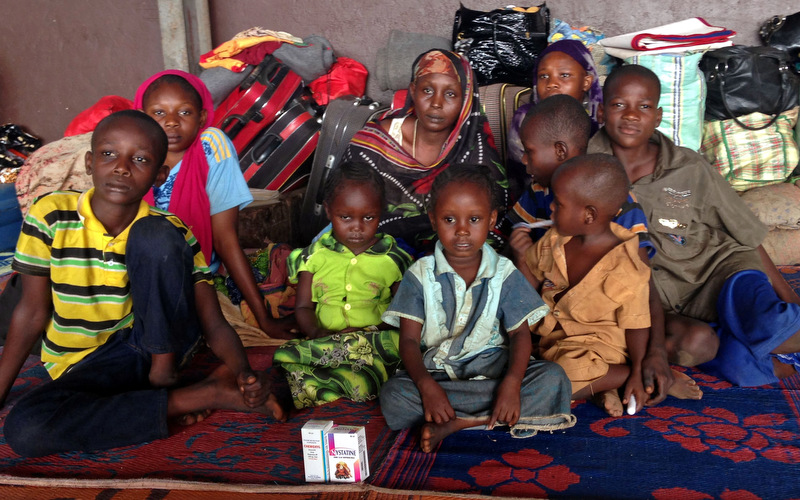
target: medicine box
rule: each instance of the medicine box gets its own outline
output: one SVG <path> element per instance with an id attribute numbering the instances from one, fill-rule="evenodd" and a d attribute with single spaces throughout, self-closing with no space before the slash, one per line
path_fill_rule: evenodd
<path id="1" fill-rule="evenodd" d="M 327 449 L 329 473 L 329 481 L 334 482 L 361 482 L 369 476 L 369 467 L 365 428 L 361 426 L 351 426 L 335 425 L 328 433 Z"/>
<path id="2" fill-rule="evenodd" d="M 307 482 L 325 482 L 329 481 L 328 468 L 328 459 L 326 451 L 326 433 L 334 426 L 333 421 L 327 420 L 308 420 L 301 429 L 304 466 L 305 472 L 305 478 Z"/>

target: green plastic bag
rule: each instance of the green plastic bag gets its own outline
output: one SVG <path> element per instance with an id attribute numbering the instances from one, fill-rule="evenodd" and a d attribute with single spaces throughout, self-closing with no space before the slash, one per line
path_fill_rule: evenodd
<path id="1" fill-rule="evenodd" d="M 625 64 L 638 64 L 652 70 L 659 78 L 661 82 L 660 106 L 663 111 L 662 121 L 658 129 L 678 145 L 698 151 L 702 142 L 706 93 L 705 77 L 698 67 L 703 52 L 687 52 L 685 53 L 644 54 L 625 59 Z"/>

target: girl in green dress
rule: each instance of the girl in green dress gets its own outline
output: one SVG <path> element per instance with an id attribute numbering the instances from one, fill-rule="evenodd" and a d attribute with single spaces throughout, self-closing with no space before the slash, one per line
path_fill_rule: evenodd
<path id="1" fill-rule="evenodd" d="M 385 201 L 385 191 L 382 179 L 373 168 L 355 163 L 344 163 L 332 172 L 325 190 L 324 207 L 333 229 L 308 247 L 293 251 L 288 260 L 290 279 L 297 283 L 295 316 L 299 327 L 307 339 L 290 341 L 277 349 L 273 361 L 286 371 L 294 403 L 297 408 L 316 406 L 345 397 L 359 402 L 377 398 L 381 385 L 393 374 L 400 362 L 398 350 L 398 332 L 381 322 L 380 316 L 386 309 L 411 259 L 396 243 L 392 236 L 376 233 Z"/>

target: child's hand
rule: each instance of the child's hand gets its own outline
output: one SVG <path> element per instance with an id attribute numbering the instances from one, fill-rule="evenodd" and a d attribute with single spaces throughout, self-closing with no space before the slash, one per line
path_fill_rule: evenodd
<path id="1" fill-rule="evenodd" d="M 514 263 L 519 267 L 525 261 L 525 256 L 527 249 L 533 245 L 530 235 L 531 229 L 526 227 L 520 227 L 513 230 L 509 239 L 509 245 L 512 250 Z"/>
<path id="2" fill-rule="evenodd" d="M 450 404 L 446 393 L 438 383 L 434 379 L 429 377 L 420 383 L 419 389 L 422 400 L 425 421 L 440 424 L 448 422 L 456 418 L 455 413 Z"/>
<path id="3" fill-rule="evenodd" d="M 488 425 L 488 429 L 492 429 L 497 422 L 502 422 L 511 426 L 517 423 L 520 415 L 520 397 L 521 381 L 506 376 L 499 385 L 492 415 Z"/>
<path id="4" fill-rule="evenodd" d="M 645 391 L 648 395 L 648 400 L 644 402 L 646 406 L 655 405 L 663 401 L 666 397 L 669 390 L 675 381 L 673 373 L 669 366 L 665 352 L 660 351 L 658 352 L 649 352 L 642 361 L 642 378 Z"/>
<path id="5" fill-rule="evenodd" d="M 254 408 L 261 406 L 265 403 L 270 393 L 269 389 L 271 385 L 267 382 L 266 375 L 263 371 L 247 371 L 240 372 L 237 376 L 237 384 L 242 395 L 244 401 L 247 406 Z"/>
<path id="6" fill-rule="evenodd" d="M 265 331 L 270 337 L 274 338 L 290 340 L 299 338 L 301 336 L 297 322 L 293 314 L 283 318 L 270 318 L 268 330 Z"/>
<path id="7" fill-rule="evenodd" d="M 331 335 L 338 332 L 318 327 L 313 330 L 314 331 L 309 331 L 306 335 L 306 339 L 317 339 Z"/>
<path id="8" fill-rule="evenodd" d="M 625 385 L 624 396 L 622 402 L 624 407 L 627 405 L 631 395 L 634 395 L 636 400 L 636 405 L 635 412 L 639 412 L 643 407 L 649 396 L 645 390 L 642 382 L 641 371 L 635 370 L 631 370 L 631 373 Z"/>

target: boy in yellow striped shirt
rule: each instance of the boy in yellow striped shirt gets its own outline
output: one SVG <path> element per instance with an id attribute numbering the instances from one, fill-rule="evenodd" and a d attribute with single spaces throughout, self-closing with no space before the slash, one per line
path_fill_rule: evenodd
<path id="1" fill-rule="evenodd" d="M 127 445 L 167 437 L 167 418 L 184 416 L 186 423 L 202 419 L 211 408 L 262 412 L 282 421 L 285 416 L 261 373 L 252 371 L 238 336 L 222 316 L 205 259 L 193 234 L 176 216 L 146 205 L 142 198 L 150 188 L 163 182 L 168 171 L 164 164 L 168 144 L 166 135 L 155 120 L 138 111 L 126 111 L 112 114 L 98 124 L 92 138 L 92 151 L 86 154 L 86 168 L 95 186 L 87 192 L 53 192 L 38 199 L 26 216 L 12 266 L 22 277 L 22 297 L 14 312 L 0 362 L 0 405 L 4 404 L 24 360 L 43 331 L 42 362 L 53 380 L 19 398 L 7 417 L 4 430 L 9 445 L 20 455 L 38 456 L 65 451 L 89 451 Z M 199 384 L 175 388 L 179 367 L 189 359 L 203 338 L 224 364 Z"/>

